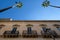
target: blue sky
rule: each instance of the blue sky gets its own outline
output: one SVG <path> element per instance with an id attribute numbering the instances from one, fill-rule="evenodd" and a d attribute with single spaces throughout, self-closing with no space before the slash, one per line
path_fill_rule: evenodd
<path id="1" fill-rule="evenodd" d="M 44 0 L 20 0 L 23 4 L 24 5 L 20 8 L 13 8 L 8 10 L 1 13 L 0 14 L 0 18 L 11 18 L 15 20 L 60 20 L 60 8 L 47 7 L 47 8 L 42 7 L 41 5 Z M 16 1 L 20 1 L 18 0 L 0 0 L 0 9 L 2 9 L 12 5 L 15 4 Z M 51 4 L 54 5 L 60 6 L 60 1 L 58 0 L 50 0 Z"/>

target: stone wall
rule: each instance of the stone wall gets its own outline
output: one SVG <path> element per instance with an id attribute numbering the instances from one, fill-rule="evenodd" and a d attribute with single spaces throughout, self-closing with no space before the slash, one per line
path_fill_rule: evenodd
<path id="1" fill-rule="evenodd" d="M 7 21 L 9 22 L 0 22 L 0 25 L 3 24 L 6 26 L 4 28 L 3 26 L 0 30 L 0 35 L 2 35 L 4 31 L 8 30 L 12 30 L 14 24 L 17 24 L 21 26 L 17 27 L 18 28 L 17 31 L 18 29 L 21 35 L 23 31 L 23 30 L 27 30 L 27 26 L 25 25 L 32 24 L 33 25 L 32 30 L 36 30 L 39 35 L 41 35 L 41 28 L 43 27 L 38 25 L 42 24 L 46 24 L 47 26 L 45 27 L 50 28 L 51 28 L 51 29 L 56 31 L 58 35 L 60 35 L 60 31 L 58 30 L 57 29 L 55 26 L 52 25 L 56 24 L 60 24 L 60 22 L 26 22 L 23 21 L 21 22 L 22 21 L 18 22 L 13 21 L 15 22 L 11 21 Z"/>

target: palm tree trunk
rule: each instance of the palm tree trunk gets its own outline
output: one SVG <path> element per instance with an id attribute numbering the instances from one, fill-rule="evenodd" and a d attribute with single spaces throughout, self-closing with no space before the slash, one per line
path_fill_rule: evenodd
<path id="1" fill-rule="evenodd" d="M 12 8 L 12 6 L 10 6 L 10 7 L 2 9 L 0 11 L 1 12 L 5 11 Z"/>
<path id="2" fill-rule="evenodd" d="M 49 6 L 57 8 L 60 8 L 60 6 L 49 5 Z"/>

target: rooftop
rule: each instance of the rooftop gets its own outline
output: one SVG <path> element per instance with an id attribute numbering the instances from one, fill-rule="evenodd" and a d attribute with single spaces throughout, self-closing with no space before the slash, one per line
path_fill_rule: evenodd
<path id="1" fill-rule="evenodd" d="M 0 18 L 0 22 L 60 22 L 60 20 L 14 20 L 10 18 Z"/>

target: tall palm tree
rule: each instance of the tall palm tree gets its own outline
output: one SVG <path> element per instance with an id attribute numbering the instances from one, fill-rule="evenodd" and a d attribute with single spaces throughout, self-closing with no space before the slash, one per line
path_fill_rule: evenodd
<path id="1" fill-rule="evenodd" d="M 17 7 L 19 8 L 22 7 L 22 3 L 20 2 L 15 2 L 17 3 L 12 6 L 10 6 L 6 8 L 1 9 L 0 12 L 3 12 L 12 8 Z"/>
<path id="2" fill-rule="evenodd" d="M 60 6 L 58 6 L 50 5 L 50 1 L 46 0 L 42 3 L 43 8 L 44 7 L 46 7 L 50 6 L 56 8 L 60 8 Z"/>

